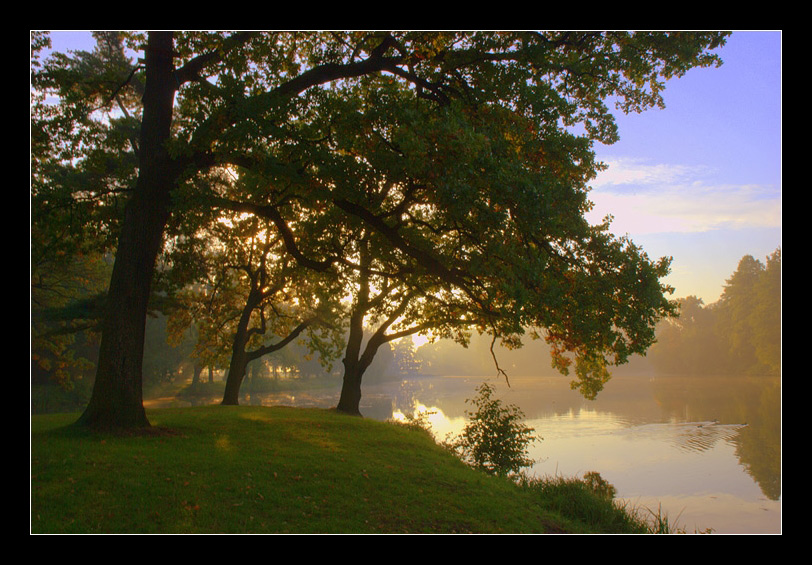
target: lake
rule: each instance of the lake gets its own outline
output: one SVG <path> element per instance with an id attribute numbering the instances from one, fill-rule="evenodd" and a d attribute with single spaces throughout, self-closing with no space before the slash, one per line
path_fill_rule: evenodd
<path id="1" fill-rule="evenodd" d="M 477 385 L 486 380 L 496 388 L 497 395 L 504 403 L 517 405 L 525 413 L 525 420 L 543 439 L 532 447 L 531 457 L 537 462 L 529 472 L 541 476 L 579 476 L 593 470 L 617 488 L 617 497 L 640 509 L 662 514 L 689 533 L 710 530 L 718 534 L 781 534 L 781 378 L 641 377 L 614 377 L 594 401 L 586 400 L 569 388 L 569 377 L 553 377 L 511 378 L 509 387 L 503 379 L 479 377 L 425 377 L 364 386 L 361 412 L 367 417 L 383 420 L 426 409 L 433 433 L 440 439 L 459 432 L 466 423 L 465 410 L 473 407 L 464 400 L 475 397 Z M 337 403 L 338 389 L 291 394 L 258 395 L 246 400 L 252 404 L 333 407 Z"/>

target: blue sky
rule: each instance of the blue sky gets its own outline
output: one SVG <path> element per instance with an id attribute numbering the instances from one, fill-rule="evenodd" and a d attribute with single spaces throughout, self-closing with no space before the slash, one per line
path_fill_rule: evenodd
<path id="1" fill-rule="evenodd" d="M 668 82 L 664 91 L 666 109 L 618 117 L 620 141 L 610 147 L 597 146 L 598 157 L 610 167 L 593 182 L 594 220 L 613 214 L 612 232 L 628 235 L 652 257 L 673 256 L 672 273 L 666 281 L 676 288 L 674 297 L 699 296 L 707 305 L 719 299 L 726 280 L 735 270 L 741 257 L 748 254 L 762 261 L 781 244 L 781 32 L 734 32 L 726 46 L 718 51 L 725 63 L 720 68 L 692 69 L 685 76 Z"/>
<path id="2" fill-rule="evenodd" d="M 723 67 L 691 70 L 685 76 L 668 82 L 664 93 L 666 109 L 618 117 L 620 141 L 611 146 L 597 146 L 598 157 L 610 167 L 594 181 L 591 197 L 596 207 L 591 217 L 597 222 L 609 213 L 615 217 L 611 230 L 620 235 L 627 234 L 653 258 L 673 256 L 672 271 L 666 282 L 675 287 L 675 297 L 696 295 L 709 304 L 720 298 L 725 282 L 735 270 L 740 258 L 748 253 L 761 261 L 781 245 L 781 32 L 747 31 L 733 33 L 726 46 L 718 51 L 724 61 Z M 88 33 L 56 32 L 52 34 L 54 49 L 92 49 L 93 43 Z"/>

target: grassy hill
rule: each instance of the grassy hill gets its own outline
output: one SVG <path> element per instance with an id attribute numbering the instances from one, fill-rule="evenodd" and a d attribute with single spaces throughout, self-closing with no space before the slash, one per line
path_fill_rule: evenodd
<path id="1" fill-rule="evenodd" d="M 431 434 L 418 428 L 342 415 L 331 410 L 278 407 L 212 406 L 148 411 L 153 427 L 147 434 L 124 436 L 90 434 L 70 426 L 78 415 L 44 415 L 31 418 L 31 533 L 574 533 L 645 532 L 645 527 L 609 501 L 596 496 L 580 481 L 560 480 L 523 486 L 473 470 L 432 440 Z"/>

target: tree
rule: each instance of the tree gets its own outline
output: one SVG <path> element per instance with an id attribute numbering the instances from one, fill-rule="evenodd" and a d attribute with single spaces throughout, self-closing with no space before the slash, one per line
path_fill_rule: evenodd
<path id="1" fill-rule="evenodd" d="M 459 117 L 471 108 L 482 122 L 505 128 L 500 139 L 507 141 L 519 128 L 535 127 L 534 143 L 525 147 L 527 156 L 534 155 L 533 172 L 545 181 L 536 187 L 516 181 L 512 195 L 527 191 L 526 198 L 480 209 L 480 221 L 489 210 L 494 223 L 510 209 L 521 218 L 522 232 L 502 234 L 503 239 L 532 234 L 535 227 L 555 228 L 587 209 L 586 184 L 597 169 L 590 143 L 616 140 L 615 123 L 603 100 L 616 96 L 623 111 L 640 111 L 662 103 L 663 80 L 682 74 L 693 67 L 715 64 L 719 59 L 709 51 L 724 44 L 725 33 L 515 32 L 398 32 L 256 33 L 150 32 L 144 45 L 144 62 L 118 83 L 131 85 L 143 69 L 143 100 L 137 150 L 137 178 L 130 192 L 118 240 L 93 396 L 79 423 L 94 427 L 138 427 L 148 425 L 141 401 L 141 365 L 144 321 L 148 306 L 153 272 L 173 210 L 173 195 L 210 168 L 228 165 L 246 166 L 282 180 L 291 198 L 307 195 L 330 162 L 297 161 L 303 149 L 329 150 L 332 137 L 315 137 L 335 115 L 333 101 L 354 97 L 359 84 L 388 94 L 395 85 L 399 96 L 421 103 L 424 120 L 430 107 Z M 515 269 L 517 261 L 508 255 L 501 295 L 494 290 L 476 299 L 493 311 L 491 328 L 501 335 L 515 334 L 524 322 L 550 328 L 548 339 L 575 353 L 582 366 L 600 366 L 599 356 L 611 355 L 616 362 L 647 346 L 648 332 L 640 327 L 627 342 L 623 335 L 570 317 L 595 310 L 580 307 L 571 288 L 596 276 L 607 253 L 598 249 L 607 236 L 580 223 L 587 249 L 574 249 L 566 240 L 526 241 L 524 246 L 548 249 L 531 267 Z M 397 249 L 475 296 L 474 278 L 462 276 L 401 231 L 395 233 L 378 210 L 366 208 L 349 193 L 336 193 L 330 202 L 375 229 Z M 453 155 L 444 149 L 450 168 L 444 176 L 449 183 L 420 194 L 438 211 L 445 205 L 457 220 L 464 219 L 464 207 L 484 203 L 470 182 L 480 177 L 480 168 L 453 167 Z M 547 267 L 559 276 L 546 278 L 542 295 L 551 297 L 546 316 L 539 308 L 516 315 L 527 298 L 519 290 L 534 283 L 526 278 Z M 642 325 L 667 312 L 665 304 L 648 302 L 654 311 L 643 313 Z M 609 254 L 640 255 L 625 245 L 610 245 Z M 289 238 L 285 247 L 298 260 L 306 259 Z M 643 260 L 642 269 L 660 277 L 667 264 L 650 268 Z M 661 294 L 663 289 L 646 279 L 644 292 Z M 463 147 L 466 139 L 446 137 L 442 142 Z M 566 133 L 577 124 L 585 129 L 582 138 Z M 433 148 L 428 145 L 410 153 L 416 158 Z M 630 280 L 615 299 L 626 300 Z M 565 319 L 550 314 L 561 307 L 567 310 Z M 484 247 L 496 243 L 495 235 L 479 242 Z M 331 265 L 313 261 L 309 267 L 327 269 Z M 432 125 L 448 135 L 449 123 Z M 522 209 L 535 193 L 536 207 Z M 498 197 L 504 181 L 488 193 Z M 511 171 L 525 181 L 522 167 Z M 635 276 L 627 269 L 617 276 Z M 609 300 L 599 306 L 612 310 Z M 110 88 L 110 100 L 119 89 Z"/>
<path id="2" fill-rule="evenodd" d="M 755 259 L 750 255 L 746 255 L 739 262 L 737 269 L 727 282 L 721 299 L 721 314 L 727 335 L 728 357 L 740 360 L 740 367 L 751 367 L 755 362 L 755 356 L 749 339 L 751 330 L 750 317 L 756 306 L 756 287 L 764 268 L 763 264 Z"/>
<path id="3" fill-rule="evenodd" d="M 279 253 L 280 238 L 269 228 L 263 233 L 255 234 L 250 240 L 257 256 L 252 258 L 252 252 L 240 263 L 229 268 L 241 270 L 242 285 L 247 287 L 247 296 L 244 291 L 241 296 L 243 305 L 232 337 L 232 351 L 222 405 L 237 405 L 239 391 L 249 363 L 271 353 L 278 351 L 292 342 L 305 332 L 333 327 L 334 332 L 337 327 L 334 300 L 336 295 L 329 292 L 333 288 L 306 274 L 285 256 L 283 251 L 274 259 L 273 252 Z M 336 339 L 317 340 L 312 332 L 309 343 L 316 349 L 315 343 L 332 344 Z M 329 362 L 332 353 L 325 347 L 321 347 L 321 358 Z M 256 237 L 265 239 L 257 245 L 253 242 Z M 273 342 L 267 341 L 269 336 L 277 336 Z"/>
<path id="4" fill-rule="evenodd" d="M 31 271 L 31 347 L 33 376 L 44 373 L 53 381 L 66 388 L 70 388 L 92 368 L 95 354 L 92 347 L 98 336 L 98 326 L 102 303 L 104 285 L 109 275 L 109 266 L 102 256 L 95 253 L 80 253 L 74 249 L 70 254 L 63 247 L 55 244 L 42 247 L 40 240 L 32 244 Z M 32 238 L 37 239 L 40 234 L 32 233 Z"/>
<path id="5" fill-rule="evenodd" d="M 728 359 L 722 354 L 725 348 L 717 326 L 717 311 L 714 305 L 706 306 L 698 297 L 690 296 L 679 300 L 679 317 L 665 320 L 657 328 L 657 343 L 652 347 L 651 356 L 654 363 L 660 370 L 669 373 L 691 375 L 704 375 L 722 374 L 727 372 Z"/>
<path id="6" fill-rule="evenodd" d="M 397 374 L 402 375 L 412 375 L 418 373 L 421 367 L 420 359 L 417 359 L 414 341 L 412 336 L 408 336 L 393 343 L 392 348 L 396 366 Z"/>
<path id="7" fill-rule="evenodd" d="M 174 164 L 168 154 L 167 143 L 170 137 L 173 104 L 175 95 L 172 34 L 168 33 L 152 33 L 146 49 L 146 71 L 143 112 L 138 150 L 138 180 L 126 207 L 108 294 L 107 313 L 103 324 L 99 357 L 92 397 L 79 422 L 92 427 L 142 427 L 149 424 L 143 408 L 142 385 L 142 369 L 145 323 L 153 271 L 162 243 L 163 230 L 169 217 L 172 184 L 179 173 L 172 171 Z"/>
<path id="8" fill-rule="evenodd" d="M 222 404 L 235 405 L 239 403 L 239 393 L 249 363 L 280 350 L 308 333 L 311 350 L 320 352 L 319 359 L 328 364 L 334 355 L 335 344 L 340 333 L 340 305 L 336 304 L 340 294 L 332 277 L 319 275 L 299 266 L 285 251 L 282 238 L 273 224 L 253 215 L 238 214 L 219 209 L 214 220 L 206 219 L 195 227 L 189 225 L 177 230 L 178 239 L 166 255 L 162 271 L 164 286 L 178 303 L 173 309 L 173 333 L 177 335 L 194 325 L 198 327 L 198 347 L 202 356 L 222 356 L 228 351 L 228 371 Z M 225 184 L 233 184 L 241 180 L 232 179 Z M 173 290 L 172 286 L 181 286 L 183 290 Z"/>
<path id="9" fill-rule="evenodd" d="M 652 263 L 630 242 L 609 236 L 606 225 L 590 227 L 582 216 L 587 207 L 585 183 L 595 171 L 580 139 L 565 131 L 546 131 L 541 137 L 531 121 L 495 106 L 479 108 L 453 103 L 437 109 L 410 100 L 404 90 L 392 81 L 372 77 L 360 82 L 355 96 L 323 100 L 334 112 L 315 137 L 329 139 L 329 144 L 307 147 L 299 160 L 319 165 L 303 172 L 308 182 L 298 196 L 310 209 L 334 207 L 346 213 L 345 222 L 358 221 L 365 231 L 353 253 L 358 280 L 344 365 L 345 373 L 339 410 L 358 414 L 362 375 L 380 345 L 411 333 L 430 331 L 466 343 L 471 331 L 487 332 L 516 347 L 527 326 L 545 327 L 547 340 L 557 345 L 555 364 L 564 371 L 570 363 L 563 351 L 576 351 L 577 385 L 585 395 L 594 397 L 608 377 L 606 363 L 622 364 L 630 354 L 643 352 L 654 337 L 650 322 L 672 311 L 658 280 L 667 273 L 668 260 Z M 377 314 L 381 321 L 361 351 L 364 317 Z M 555 172 L 539 156 L 548 145 L 561 151 Z M 540 186 L 551 191 L 545 198 L 538 198 Z M 550 214 L 549 201 L 555 201 L 556 213 Z M 392 334 L 387 331 L 402 318 L 400 325 Z M 565 170 L 566 183 L 558 177 Z"/>
<path id="10" fill-rule="evenodd" d="M 766 258 L 765 270 L 757 285 L 756 291 L 758 299 L 752 315 L 753 340 L 755 344 L 755 351 L 757 359 L 766 372 L 773 374 L 780 374 L 781 366 L 781 302 L 782 298 L 781 267 L 781 252 L 780 248 Z"/>
<path id="11" fill-rule="evenodd" d="M 729 371 L 744 373 L 780 373 L 781 254 L 779 249 L 767 258 L 767 266 L 750 255 L 743 256 L 735 271 L 727 281 L 717 309 L 720 328 L 727 348 L 727 357 L 730 361 Z"/>
<path id="12" fill-rule="evenodd" d="M 359 243 L 357 271 L 352 271 L 357 281 L 353 289 L 353 299 L 349 319 L 349 333 L 342 362 L 344 367 L 343 383 L 337 409 L 348 414 L 360 414 L 361 385 L 364 374 L 372 363 L 380 347 L 393 341 L 430 330 L 444 334 L 453 328 L 465 327 L 466 323 L 456 306 L 457 302 L 443 297 L 443 288 L 429 287 L 432 279 L 387 269 L 395 264 L 382 261 L 384 246 L 376 246 L 378 253 L 373 256 L 371 248 L 375 239 L 366 234 L 361 236 Z M 372 324 L 372 332 L 364 345 L 365 328 Z M 398 268 L 405 268 L 403 264 L 398 264 Z"/>
<path id="13" fill-rule="evenodd" d="M 93 52 L 79 54 L 73 68 L 61 68 L 67 57 L 57 53 L 51 61 L 40 62 L 40 52 L 51 45 L 47 34 L 35 31 L 32 35 L 31 143 L 31 282 L 32 372 L 46 371 L 61 385 L 70 387 L 94 367 L 99 326 L 105 302 L 104 297 L 110 274 L 111 233 L 117 224 L 118 189 L 127 177 L 127 163 L 106 158 L 112 152 L 117 154 L 132 126 L 125 118 L 97 122 L 90 116 L 106 112 L 111 105 L 97 96 L 98 91 L 122 65 L 120 38 L 113 32 L 96 32 L 98 46 Z M 69 82 L 73 87 L 64 93 L 60 112 L 45 96 L 56 84 Z M 122 101 L 131 95 L 122 91 L 115 100 Z M 93 187 L 102 187 L 95 196 Z"/>

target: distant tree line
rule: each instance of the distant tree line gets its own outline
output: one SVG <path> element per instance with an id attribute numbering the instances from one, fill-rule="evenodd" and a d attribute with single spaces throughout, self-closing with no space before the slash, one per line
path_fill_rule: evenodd
<path id="1" fill-rule="evenodd" d="M 657 331 L 657 341 L 648 354 L 657 371 L 692 375 L 705 374 L 728 375 L 779 375 L 781 368 L 781 252 L 779 248 L 762 262 L 747 254 L 741 259 L 736 270 L 726 283 L 722 296 L 717 302 L 705 306 L 700 298 L 690 296 L 680 300 L 680 317 L 662 321 Z"/>

